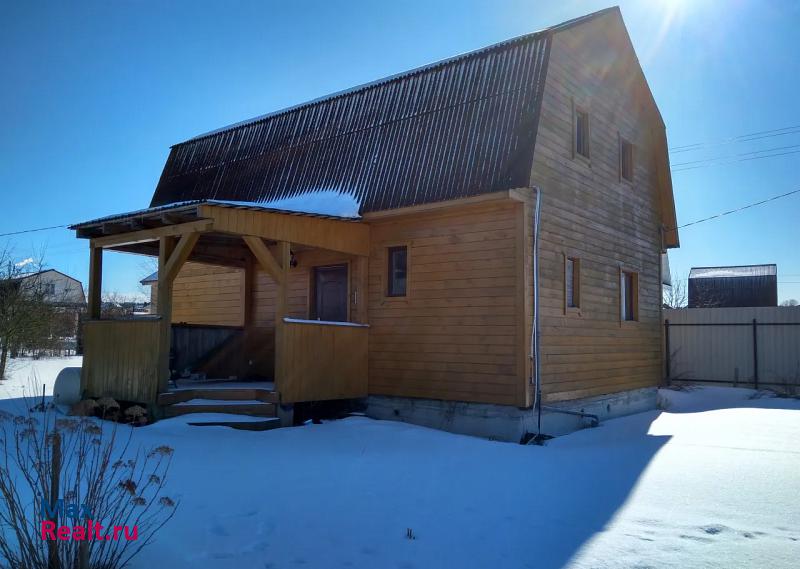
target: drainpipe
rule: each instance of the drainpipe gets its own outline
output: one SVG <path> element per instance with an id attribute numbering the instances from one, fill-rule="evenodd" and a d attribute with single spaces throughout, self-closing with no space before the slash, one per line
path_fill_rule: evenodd
<path id="1" fill-rule="evenodd" d="M 536 439 L 541 433 L 541 397 L 540 334 L 539 287 L 539 255 L 541 196 L 541 187 L 533 186 L 536 193 L 535 209 L 533 219 L 533 260 L 533 320 L 532 324 L 530 353 L 531 363 L 531 382 L 534 386 L 534 411 L 537 415 L 537 428 Z"/>
<path id="2" fill-rule="evenodd" d="M 577 416 L 590 419 L 593 427 L 599 426 L 599 416 L 583 412 L 563 409 L 556 407 L 543 407 L 541 403 L 541 341 L 539 291 L 539 251 L 540 229 L 541 195 L 541 187 L 533 186 L 536 193 L 535 209 L 533 219 L 533 297 L 533 318 L 531 334 L 530 358 L 531 362 L 531 382 L 534 386 L 534 410 L 537 420 L 536 434 L 528 440 L 528 444 L 541 444 L 541 417 L 543 408 L 551 412 Z"/>

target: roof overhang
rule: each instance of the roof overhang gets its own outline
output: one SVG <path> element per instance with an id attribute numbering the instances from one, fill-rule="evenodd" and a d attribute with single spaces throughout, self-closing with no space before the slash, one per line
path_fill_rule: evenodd
<path id="1" fill-rule="evenodd" d="M 306 247 L 326 249 L 364 257 L 369 254 L 369 226 L 356 219 L 286 211 L 262 207 L 257 204 L 242 204 L 203 200 L 178 203 L 104 217 L 71 226 L 78 238 L 90 239 L 92 246 L 126 252 L 158 256 L 158 240 L 164 237 L 175 237 L 191 233 L 200 233 L 200 238 L 189 260 L 242 267 L 250 253 L 241 237 L 245 236 L 258 237 L 270 242 L 282 241 Z"/>

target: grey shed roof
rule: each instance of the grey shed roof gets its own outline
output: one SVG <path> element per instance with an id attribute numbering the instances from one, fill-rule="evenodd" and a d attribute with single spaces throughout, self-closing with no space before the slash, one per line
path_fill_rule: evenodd
<path id="1" fill-rule="evenodd" d="M 158 271 L 155 271 L 140 281 L 140 284 L 145 285 L 151 285 L 158 282 Z"/>
<path id="2" fill-rule="evenodd" d="M 744 277 L 767 276 L 777 276 L 777 265 L 773 264 L 765 264 L 763 265 L 729 266 L 713 267 L 694 267 L 690 270 L 689 279 L 706 278 L 727 278 Z"/>
<path id="3" fill-rule="evenodd" d="M 456 57 L 202 135 L 172 147 L 150 206 L 202 199 L 229 200 L 259 203 L 318 190 L 333 190 L 351 194 L 361 205 L 361 213 L 469 196 L 528 185 L 552 33 L 615 11 L 615 7 Z"/>

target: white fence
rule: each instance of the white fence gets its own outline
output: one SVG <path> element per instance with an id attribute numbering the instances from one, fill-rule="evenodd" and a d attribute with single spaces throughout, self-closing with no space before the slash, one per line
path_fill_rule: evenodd
<path id="1" fill-rule="evenodd" d="M 665 371 L 668 381 L 687 381 L 731 384 L 757 388 L 761 387 L 794 393 L 800 391 L 800 307 L 760 307 L 756 308 L 705 308 L 664 310 Z"/>

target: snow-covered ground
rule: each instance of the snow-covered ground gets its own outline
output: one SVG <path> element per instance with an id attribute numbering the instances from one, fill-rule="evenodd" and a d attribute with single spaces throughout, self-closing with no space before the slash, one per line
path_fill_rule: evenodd
<path id="1" fill-rule="evenodd" d="M 236 431 L 221 427 L 189 427 L 183 417 L 135 430 L 135 439 L 143 446 L 167 444 L 176 448 L 169 486 L 181 502 L 177 515 L 135 562 L 133 567 L 210 568 L 484 568 L 488 567 L 587 568 L 796 567 L 800 558 L 800 401 L 765 397 L 744 389 L 708 388 L 680 392 L 661 390 L 664 409 L 606 422 L 599 427 L 554 440 L 544 447 L 527 447 L 460 436 L 408 425 L 356 417 L 336 422 L 263 432 Z M 31 367 L 22 364 L 0 388 L 0 409 L 19 408 L 17 387 L 25 384 Z M 51 385 L 59 367 L 77 363 L 64 359 L 35 363 L 41 383 Z"/>

